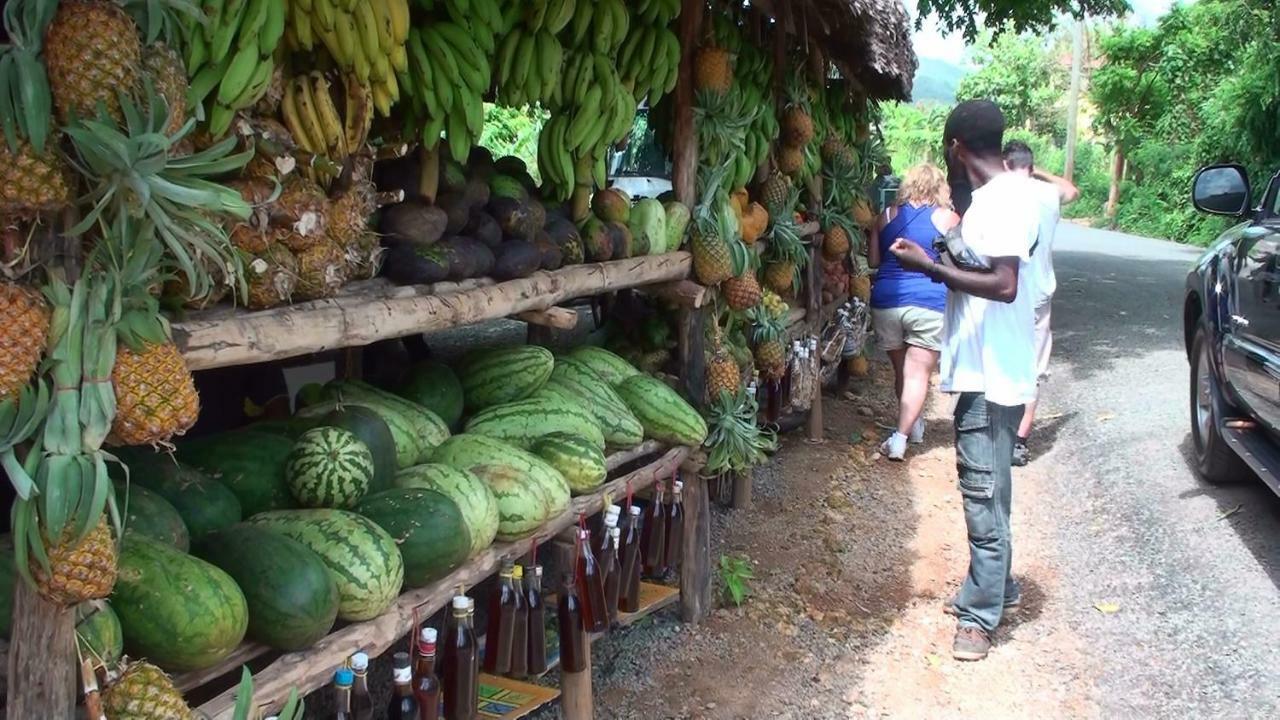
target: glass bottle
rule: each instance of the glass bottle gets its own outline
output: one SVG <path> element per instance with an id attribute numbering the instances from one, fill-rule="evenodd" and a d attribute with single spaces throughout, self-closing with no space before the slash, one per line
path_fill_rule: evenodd
<path id="1" fill-rule="evenodd" d="M 512 677 L 522 678 L 527 676 L 528 668 L 528 625 L 529 621 L 527 601 L 523 585 L 523 568 L 517 565 L 513 569 L 512 585 L 514 598 L 514 607 L 511 619 L 510 643 L 511 647 L 510 656 L 509 672 Z"/>
<path id="2" fill-rule="evenodd" d="M 643 574 L 652 577 L 662 574 L 665 557 L 664 545 L 665 535 L 665 521 L 663 507 L 663 491 L 662 482 L 655 484 L 655 494 L 648 507 L 641 535 L 641 545 L 643 561 Z"/>
<path id="3" fill-rule="evenodd" d="M 354 677 L 351 695 L 351 712 L 353 720 L 371 720 L 373 716 L 373 704 L 368 685 L 368 676 L 369 656 L 363 652 L 357 652 L 351 656 L 350 662 Z"/>
<path id="4" fill-rule="evenodd" d="M 601 632 L 607 629 L 608 615 L 604 603 L 604 593 L 603 578 L 594 556 L 590 550 L 590 532 L 585 529 L 579 529 L 577 549 L 577 579 L 582 606 L 583 626 L 587 632 Z"/>
<path id="5" fill-rule="evenodd" d="M 533 676 L 542 675 L 547 669 L 545 614 L 542 586 L 543 567 L 535 564 L 527 574 L 526 590 L 528 615 L 528 673 Z"/>
<path id="6" fill-rule="evenodd" d="M 352 720 L 351 705 L 353 681 L 353 672 L 347 668 L 341 668 L 335 672 L 334 681 L 335 715 L 336 720 Z"/>
<path id="7" fill-rule="evenodd" d="M 679 565 L 681 560 L 683 544 L 683 532 L 684 514 L 682 493 L 683 484 L 680 480 L 673 481 L 672 498 L 666 523 L 665 552 L 664 563 L 668 569 L 675 570 Z"/>
<path id="8" fill-rule="evenodd" d="M 405 652 L 398 652 L 393 655 L 393 690 L 391 699 L 388 705 L 387 716 L 388 720 L 416 720 L 418 713 L 418 707 L 413 693 L 412 680 L 412 673 L 409 654 Z"/>
<path id="9" fill-rule="evenodd" d="M 512 652 L 512 623 L 515 606 L 513 583 L 514 566 L 512 561 L 503 561 L 499 576 L 499 586 L 490 594 L 484 657 L 484 670 L 492 674 L 505 674 L 510 672 Z"/>
<path id="10" fill-rule="evenodd" d="M 413 692 L 418 708 L 418 720 L 439 720 L 440 683 L 435 670 L 437 646 L 437 631 L 433 628 L 421 628 L 419 636 L 413 682 Z"/>
<path id="11" fill-rule="evenodd" d="M 451 620 L 447 628 L 444 646 L 442 688 L 444 696 L 444 720 L 473 720 L 477 717 L 478 701 L 478 647 L 473 625 L 474 619 L 474 600 L 464 595 L 454 596 L 451 606 Z"/>
<path id="12" fill-rule="evenodd" d="M 617 621 L 621 578 L 621 569 L 618 550 L 621 534 L 619 527 L 614 526 L 609 528 L 610 534 L 602 553 L 601 564 L 604 581 L 605 604 L 610 623 Z"/>
<path id="13" fill-rule="evenodd" d="M 641 553 L 641 536 L 643 532 L 643 524 L 640 507 L 633 505 L 628 510 L 629 520 L 627 524 L 627 532 L 623 539 L 622 568 L 620 583 L 619 610 L 623 612 L 638 612 L 638 597 L 642 564 Z"/>
<path id="14" fill-rule="evenodd" d="M 557 612 L 559 628 L 561 670 L 565 672 L 580 672 L 585 669 L 586 635 L 584 630 L 583 613 L 584 606 L 579 597 L 575 575 L 566 572 L 558 602 Z"/>

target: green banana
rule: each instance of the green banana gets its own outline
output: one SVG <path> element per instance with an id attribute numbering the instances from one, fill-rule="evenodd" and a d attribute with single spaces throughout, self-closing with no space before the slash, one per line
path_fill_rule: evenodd
<path id="1" fill-rule="evenodd" d="M 209 54 L 213 57 L 222 57 L 228 53 L 236 36 L 241 29 L 240 22 L 247 4 L 242 0 L 232 0 L 237 3 L 234 9 L 229 4 L 224 10 L 221 25 L 217 29 L 210 43 Z"/>
<path id="2" fill-rule="evenodd" d="M 188 107 L 195 107 L 203 104 L 206 97 L 217 87 L 224 76 L 231 60 L 231 56 L 223 56 L 220 62 L 205 66 L 199 70 L 189 83 L 187 95 Z"/>
<path id="3" fill-rule="evenodd" d="M 241 31 L 238 40 L 240 47 L 247 44 L 252 40 L 256 44 L 257 37 L 266 21 L 271 5 L 281 5 L 283 0 L 248 0 L 248 4 L 243 18 L 240 24 Z"/>
<path id="4" fill-rule="evenodd" d="M 235 110 L 220 104 L 215 104 L 210 113 L 209 124 L 210 133 L 215 137 L 220 137 L 226 133 L 230 128 L 232 122 L 235 116 Z"/>
<path id="5" fill-rule="evenodd" d="M 188 41 L 186 51 L 185 63 L 190 73 L 193 73 L 203 66 L 209 58 L 209 44 L 202 32 L 194 32 Z"/>
<path id="6" fill-rule="evenodd" d="M 244 90 L 228 104 L 233 110 L 240 110 L 250 107 L 260 99 L 270 85 L 275 66 L 274 60 L 269 56 L 260 60 Z"/>
<path id="7" fill-rule="evenodd" d="M 264 57 L 272 55 L 278 46 L 284 33 L 287 18 L 286 9 L 284 2 L 267 2 L 268 10 L 258 35 L 259 47 L 259 56 Z"/>
<path id="8" fill-rule="evenodd" d="M 600 85 L 593 85 L 588 92 L 584 102 L 573 117 L 567 137 L 568 146 L 570 150 L 576 150 L 581 148 L 586 137 L 591 130 L 590 126 L 592 117 L 598 118 L 600 115 L 597 109 L 599 107 L 602 91 Z M 589 113 L 585 108 L 591 108 Z"/>
<path id="9" fill-rule="evenodd" d="M 200 6 L 205 19 L 200 35 L 202 35 L 206 44 L 212 44 L 216 32 L 221 26 L 221 21 L 225 6 L 224 0 L 204 0 Z"/>
<path id="10" fill-rule="evenodd" d="M 588 37 L 596 7 L 594 0 L 579 4 L 576 8 L 570 29 L 570 44 L 576 47 L 582 46 Z"/>
<path id="11" fill-rule="evenodd" d="M 251 79 L 259 63 L 259 58 L 256 45 L 241 47 L 233 57 L 220 83 L 217 98 L 217 103 L 230 107 L 232 100 L 239 96 Z"/>

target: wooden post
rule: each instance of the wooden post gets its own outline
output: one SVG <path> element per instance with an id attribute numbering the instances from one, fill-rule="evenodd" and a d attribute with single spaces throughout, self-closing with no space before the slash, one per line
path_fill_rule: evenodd
<path id="1" fill-rule="evenodd" d="M 1120 196 L 1120 185 L 1123 178 L 1125 167 L 1125 157 L 1118 142 L 1114 153 L 1110 187 L 1105 212 L 1109 227 L 1114 227 Z"/>
<path id="2" fill-rule="evenodd" d="M 711 582 L 712 566 L 710 548 L 710 503 L 708 495 L 708 480 L 699 473 L 688 473 L 683 489 L 684 510 L 683 553 L 680 571 L 681 605 L 681 617 L 685 623 L 699 623 L 712 609 Z"/>
<path id="3" fill-rule="evenodd" d="M 44 600 L 22 578 L 14 580 L 13 626 L 10 639 L 7 675 L 8 688 L 7 718 L 54 718 L 61 720 L 75 717 L 77 686 L 74 610 L 62 608 Z"/>
<path id="4" fill-rule="evenodd" d="M 592 689 L 591 643 L 587 640 L 584 644 L 585 666 L 581 672 L 561 672 L 561 707 L 563 720 L 594 720 Z"/>
<path id="5" fill-rule="evenodd" d="M 822 235 L 816 234 L 811 237 L 811 244 L 809 248 L 807 307 L 808 324 L 812 333 L 820 336 L 822 329 L 822 286 L 823 274 L 820 267 L 821 257 Z M 824 441 L 824 419 L 823 414 L 821 384 L 816 382 L 811 401 L 808 426 L 808 440 L 815 443 Z M 816 193 L 821 197 L 821 179 L 815 179 Z"/>
<path id="6" fill-rule="evenodd" d="M 681 385 L 689 401 L 696 407 L 702 408 L 705 404 L 705 327 L 707 312 L 705 307 L 694 308 L 682 307 L 678 314 L 678 360 Z"/>
<path id="7" fill-rule="evenodd" d="M 682 0 L 679 32 L 681 51 L 680 67 L 676 89 L 674 112 L 673 145 L 673 185 L 677 199 L 690 208 L 697 204 L 696 179 L 698 156 L 693 108 L 694 102 L 694 58 L 699 42 L 699 34 L 704 8 L 703 0 Z"/>
<path id="8" fill-rule="evenodd" d="M 733 485 L 732 505 L 733 509 L 747 509 L 751 506 L 752 500 L 752 479 L 753 475 L 751 467 L 734 474 Z"/>

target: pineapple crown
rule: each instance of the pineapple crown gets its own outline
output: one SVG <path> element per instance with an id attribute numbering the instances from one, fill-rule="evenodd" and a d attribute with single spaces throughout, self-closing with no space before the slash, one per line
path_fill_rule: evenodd
<path id="1" fill-rule="evenodd" d="M 752 331 L 752 338 L 757 343 L 782 340 L 786 332 L 781 319 L 772 315 L 762 306 L 758 306 L 749 310 L 749 316 L 753 324 Z"/>
<path id="2" fill-rule="evenodd" d="M 0 123 L 10 150 L 17 154 L 20 138 L 28 138 L 36 154 L 43 154 L 51 130 L 52 98 L 45 68 L 39 57 L 44 31 L 56 11 L 57 3 L 38 0 L 9 0 L 4 7 L 3 23 L 11 43 L 0 50 Z"/>
<path id="3" fill-rule="evenodd" d="M 208 21 L 200 6 L 190 0 L 120 0 L 120 4 L 133 20 L 136 26 L 144 31 L 144 43 L 148 46 L 163 41 L 171 46 L 178 46 L 194 32 L 199 31 Z"/>
<path id="4" fill-rule="evenodd" d="M 757 422 L 758 406 L 754 398 L 742 387 L 737 393 L 721 392 L 718 397 L 713 398 L 708 409 L 708 433 L 704 445 L 708 450 L 705 470 L 710 474 L 741 471 L 767 461 L 768 454 L 777 448 L 776 434 L 772 431 L 762 430 Z"/>

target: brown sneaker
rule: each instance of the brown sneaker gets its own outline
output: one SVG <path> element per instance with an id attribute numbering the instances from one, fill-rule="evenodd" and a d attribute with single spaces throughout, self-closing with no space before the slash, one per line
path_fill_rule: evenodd
<path id="1" fill-rule="evenodd" d="M 975 626 L 964 625 L 958 627 L 954 638 L 952 654 L 954 659 L 964 661 L 975 661 L 984 659 L 988 655 L 991 645 L 989 637 L 985 631 Z"/>

